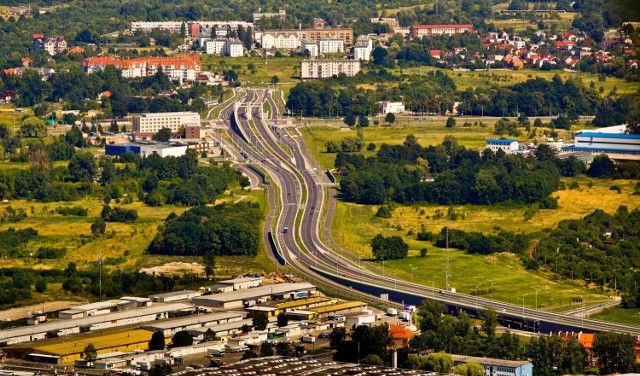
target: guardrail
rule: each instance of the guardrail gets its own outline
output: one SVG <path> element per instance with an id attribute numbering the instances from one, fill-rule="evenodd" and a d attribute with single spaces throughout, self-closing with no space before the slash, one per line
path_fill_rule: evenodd
<path id="1" fill-rule="evenodd" d="M 326 170 L 326 174 L 332 183 L 335 183 L 336 181 L 336 179 L 332 172 L 328 169 Z"/>
<path id="2" fill-rule="evenodd" d="M 253 171 L 257 174 L 262 178 L 263 184 L 268 185 L 270 185 L 270 180 L 267 178 L 265 173 L 259 168 L 253 164 L 249 164 L 251 163 L 247 164 L 247 167 Z"/>
<path id="3" fill-rule="evenodd" d="M 286 261 L 280 252 L 276 244 L 273 236 L 271 231 L 269 231 L 268 234 L 268 239 L 271 246 L 274 251 L 274 255 L 280 265 L 285 266 L 287 265 Z"/>

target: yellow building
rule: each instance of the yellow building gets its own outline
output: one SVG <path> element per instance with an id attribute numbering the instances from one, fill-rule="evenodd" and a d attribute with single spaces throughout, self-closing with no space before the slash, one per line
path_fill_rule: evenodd
<path id="1" fill-rule="evenodd" d="M 83 354 L 85 347 L 89 344 L 93 344 L 99 354 L 115 352 L 128 352 L 136 350 L 147 350 L 149 342 L 153 333 L 149 331 L 137 329 L 138 330 L 129 330 L 109 331 L 57 338 L 41 341 L 10 346 L 3 349 L 9 358 L 15 358 L 48 363 L 73 363 L 74 361 L 83 359 Z M 171 340 L 167 338 L 164 340 L 168 343 Z"/>

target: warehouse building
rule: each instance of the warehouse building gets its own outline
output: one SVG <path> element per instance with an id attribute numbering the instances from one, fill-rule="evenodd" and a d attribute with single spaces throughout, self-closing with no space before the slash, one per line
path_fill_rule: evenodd
<path id="1" fill-rule="evenodd" d="M 105 146 L 105 155 L 110 156 L 119 156 L 127 152 L 131 152 L 142 157 L 146 157 L 155 154 L 164 158 L 169 156 L 178 157 L 186 154 L 189 145 L 185 143 L 162 143 L 150 141 L 142 141 L 140 142 L 133 142 L 113 144 L 109 144 Z"/>
<path id="2" fill-rule="evenodd" d="M 483 366 L 485 371 L 485 376 L 533 376 L 533 367 L 531 363 L 526 361 L 514 361 L 490 358 L 475 357 L 452 354 L 455 366 L 469 362 L 474 362 Z"/>
<path id="3" fill-rule="evenodd" d="M 78 305 L 66 310 L 58 312 L 58 317 L 61 319 L 76 319 L 90 316 L 94 316 L 99 315 L 108 314 L 114 311 L 118 308 L 118 304 L 107 301 L 103 302 L 98 302 L 87 304 Z"/>
<path id="4" fill-rule="evenodd" d="M 203 328 L 205 330 L 213 326 L 242 320 L 246 317 L 244 312 L 227 311 L 213 314 L 200 315 L 177 319 L 164 321 L 160 322 L 156 322 L 142 326 L 142 329 L 148 330 L 152 332 L 161 331 L 165 337 L 170 337 L 179 331 Z"/>
<path id="5" fill-rule="evenodd" d="M 59 337 L 74 334 L 82 333 L 143 323 L 172 317 L 176 314 L 185 310 L 189 311 L 193 311 L 193 306 L 180 303 L 169 304 L 128 310 L 103 315 L 93 316 L 71 320 L 57 320 L 45 322 L 32 326 L 11 328 L 0 331 L 0 346 L 6 346 L 15 344 Z"/>
<path id="6" fill-rule="evenodd" d="M 333 298 L 323 297 L 312 297 L 310 298 L 295 300 L 277 304 L 277 308 L 285 312 L 295 309 L 305 310 L 307 309 L 334 304 L 338 302 L 338 300 Z"/>
<path id="7" fill-rule="evenodd" d="M 164 302 L 162 303 L 173 302 L 183 300 L 187 300 L 200 295 L 200 293 L 196 291 L 190 290 L 184 290 L 182 291 L 178 291 L 166 293 L 149 295 L 149 299 L 150 299 L 154 302 Z"/>
<path id="8" fill-rule="evenodd" d="M 594 156 L 600 154 L 605 154 L 611 159 L 625 161 L 640 160 L 640 135 L 623 133 L 613 133 L 614 129 L 610 131 L 606 130 L 590 131 L 582 131 L 575 134 L 575 144 L 570 146 L 563 147 L 561 151 L 572 153 L 589 153 Z M 606 127 L 610 129 L 616 127 Z"/>
<path id="9" fill-rule="evenodd" d="M 330 316 L 337 315 L 352 313 L 358 313 L 368 306 L 367 304 L 362 302 L 356 301 L 350 301 L 348 302 L 340 303 L 331 305 L 318 307 L 310 309 L 310 311 L 316 312 L 318 318 L 326 318 Z"/>
<path id="10" fill-rule="evenodd" d="M 145 330 L 122 330 L 109 332 L 108 334 L 96 333 L 81 335 L 70 338 L 61 338 L 53 339 L 38 343 L 31 343 L 23 345 L 15 345 L 5 348 L 4 350 L 10 358 L 22 359 L 31 361 L 56 364 L 69 363 L 82 359 L 84 348 L 90 343 L 94 345 L 99 355 L 102 354 L 116 352 L 128 352 L 138 350 L 147 350 L 152 334 L 153 333 Z"/>
<path id="11" fill-rule="evenodd" d="M 273 299 L 280 299 L 293 300 L 307 297 L 315 294 L 316 290 L 315 285 L 304 282 L 302 283 L 284 283 L 244 290 L 230 292 L 212 295 L 199 296 L 192 299 L 193 303 L 198 306 L 227 309 L 232 309 L 243 308 L 247 302 L 253 305 L 266 302 Z"/>

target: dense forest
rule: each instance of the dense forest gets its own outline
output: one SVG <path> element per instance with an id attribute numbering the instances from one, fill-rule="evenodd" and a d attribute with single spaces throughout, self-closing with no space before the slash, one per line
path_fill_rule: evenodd
<path id="1" fill-rule="evenodd" d="M 455 138 L 447 137 L 442 145 L 422 147 L 413 135 L 408 135 L 403 145 L 382 145 L 374 157 L 365 158 L 363 155 L 339 153 L 334 164 L 341 177 L 340 183 L 341 195 L 345 200 L 366 204 L 381 204 L 389 200 L 405 204 L 420 202 L 443 204 L 493 204 L 503 202 L 526 204 L 541 201 L 557 188 L 561 174 L 572 176 L 581 171 L 581 164 L 574 159 L 558 160 L 548 154 L 540 153 L 539 159 L 486 151 L 482 153 L 466 149 L 458 144 Z M 428 180 L 433 173 L 433 181 Z"/>
<path id="2" fill-rule="evenodd" d="M 216 255 L 248 255 L 255 256 L 258 250 L 261 233 L 260 223 L 262 219 L 262 215 L 257 204 L 240 202 L 236 204 L 222 204 L 211 207 L 203 206 L 192 208 L 179 216 L 172 213 L 166 219 L 164 224 L 160 227 L 156 236 L 148 248 L 148 253 L 181 256 L 202 256 L 210 252 Z"/>

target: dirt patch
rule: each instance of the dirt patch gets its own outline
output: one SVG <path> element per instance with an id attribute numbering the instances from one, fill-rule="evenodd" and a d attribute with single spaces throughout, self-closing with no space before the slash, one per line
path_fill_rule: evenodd
<path id="1" fill-rule="evenodd" d="M 165 264 L 148 268 L 139 269 L 141 273 L 146 273 L 152 275 L 160 275 L 164 274 L 169 275 L 175 275 L 196 274 L 200 275 L 204 274 L 204 266 L 200 264 L 195 262 L 191 263 L 177 262 L 171 262 Z"/>
<path id="2" fill-rule="evenodd" d="M 16 308 L 11 309 L 0 312 L 0 320 L 10 319 L 13 320 L 27 317 L 27 310 L 33 315 L 37 312 L 50 312 L 59 310 L 82 304 L 81 302 L 65 301 L 54 301 L 40 304 L 27 306 Z"/>

